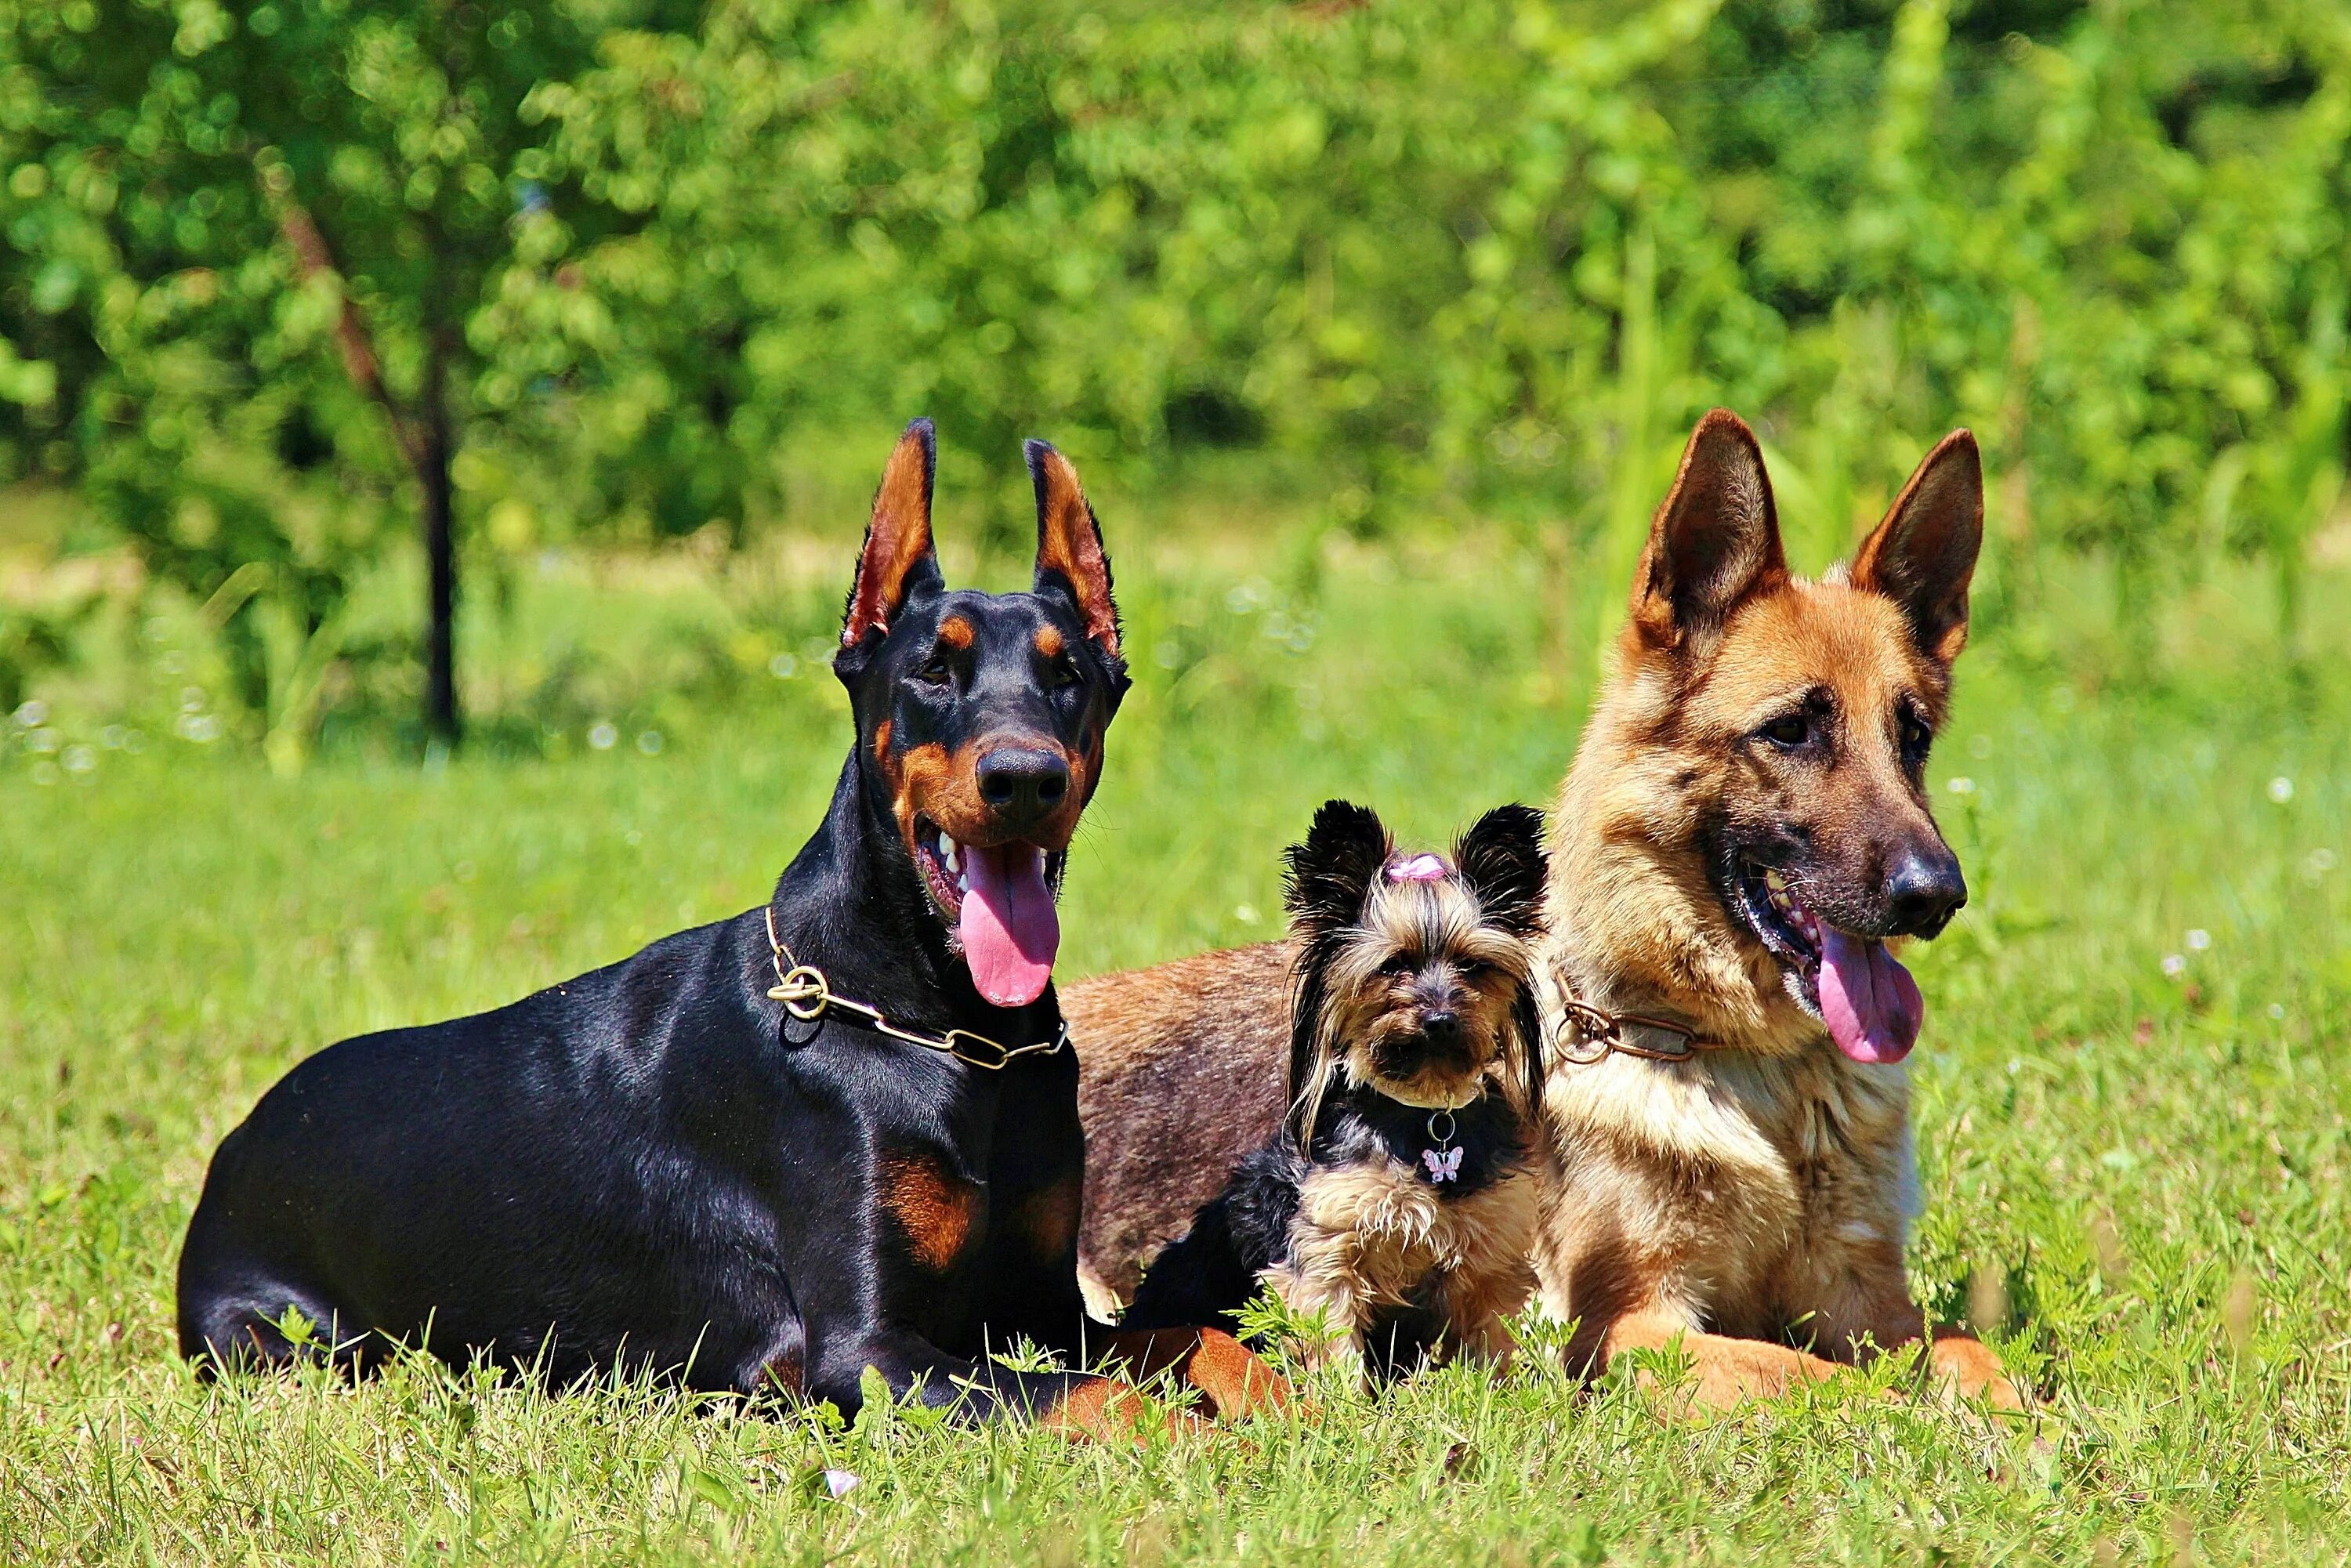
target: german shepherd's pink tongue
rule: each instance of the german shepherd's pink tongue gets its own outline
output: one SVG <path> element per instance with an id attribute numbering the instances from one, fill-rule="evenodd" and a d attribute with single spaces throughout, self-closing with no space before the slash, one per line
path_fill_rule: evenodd
<path id="1" fill-rule="evenodd" d="M 1923 1021 L 1923 998 L 1913 978 L 1879 941 L 1855 936 L 1822 923 L 1823 961 L 1818 985 L 1822 1015 L 1836 1045 L 1853 1061 L 1873 1064 L 1897 1062 L 1907 1056 L 1915 1044 Z"/>
<path id="2" fill-rule="evenodd" d="M 967 966 L 979 993 L 993 1005 L 1007 1008 L 1023 1006 L 1036 999 L 1048 985 L 1060 936 L 1057 912 L 1044 876 L 1045 853 L 1034 846 L 1014 842 L 993 848 L 966 847 L 966 890 L 959 915 L 958 933 Z"/>

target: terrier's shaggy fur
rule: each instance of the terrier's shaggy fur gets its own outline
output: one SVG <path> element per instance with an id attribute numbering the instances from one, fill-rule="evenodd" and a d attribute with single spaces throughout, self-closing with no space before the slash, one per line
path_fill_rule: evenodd
<path id="1" fill-rule="evenodd" d="M 1294 1312 L 1321 1312 L 1336 1336 L 1318 1353 L 1363 1361 L 1379 1376 L 1463 1352 L 1498 1361 L 1511 1348 L 1505 1320 L 1531 1294 L 1539 1195 L 1529 1155 L 1543 1071 L 1534 975 L 1544 871 L 1539 814 L 1522 806 L 1491 811 L 1461 838 L 1450 864 L 1431 854 L 1398 855 L 1376 816 L 1335 800 L 1322 808 L 1305 841 L 1290 851 L 1290 901 L 1298 962 L 1292 998 L 1286 1118 L 1146 1273 L 1127 1323 L 1228 1322 L 1259 1288 L 1271 1288 Z"/>

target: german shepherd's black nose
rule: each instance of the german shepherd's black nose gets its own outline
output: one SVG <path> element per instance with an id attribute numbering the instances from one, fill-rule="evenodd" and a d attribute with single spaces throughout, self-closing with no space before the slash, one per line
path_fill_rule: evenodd
<path id="1" fill-rule="evenodd" d="M 981 798 L 991 808 L 1016 822 L 1023 822 L 1057 808 L 1067 792 L 1070 781 L 1069 763 L 1057 752 L 1040 748 L 1005 747 L 983 755 L 975 768 Z"/>
<path id="2" fill-rule="evenodd" d="M 1930 849 L 1908 848 L 1899 852 L 1889 868 L 1886 884 L 1890 936 L 1935 936 L 1967 900 L 1967 891 L 1959 862 L 1948 847 L 1938 844 Z"/>

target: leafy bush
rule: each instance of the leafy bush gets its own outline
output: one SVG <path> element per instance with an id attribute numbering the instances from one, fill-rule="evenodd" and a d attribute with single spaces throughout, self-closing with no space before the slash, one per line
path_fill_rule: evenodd
<path id="1" fill-rule="evenodd" d="M 1959 422 L 1983 433 L 1996 487 L 1987 621 L 2031 597 L 2044 552 L 2094 550 L 2112 565 L 2122 615 L 2231 550 L 2270 560 L 2291 635 L 2305 541 L 2340 503 L 2346 433 L 2346 141 L 2351 134 L 2351 31 L 2323 0 L 2066 5 L 2049 0 L 1656 0 L 1650 4 L 1099 5 L 568 0 L 422 8 L 351 0 L 275 0 L 238 18 L 204 0 L 0 5 L 0 448 L 12 466 L 81 485 L 158 568 L 209 594 L 256 562 L 254 610 L 231 615 L 258 705 L 277 703 L 260 609 L 273 604 L 292 649 L 330 626 L 350 573 L 438 503 L 415 443 L 443 423 L 453 527 L 512 546 L 582 531 L 641 538 L 756 528 L 782 510 L 788 455 L 927 411 L 940 417 L 951 474 L 1004 473 L 1016 437 L 1041 431 L 1136 482 L 1166 479 L 1202 447 L 1240 447 L 1312 477 L 1332 527 L 1407 530 L 1433 508 L 1519 517 L 1612 575 L 1625 565 L 1690 418 L 1720 401 L 1760 420 L 1804 558 L 1823 561 L 1880 509 L 1924 444 Z M 994 517 L 999 544 L 1019 531 L 1010 483 Z M 382 373 L 352 373 L 356 321 Z"/>

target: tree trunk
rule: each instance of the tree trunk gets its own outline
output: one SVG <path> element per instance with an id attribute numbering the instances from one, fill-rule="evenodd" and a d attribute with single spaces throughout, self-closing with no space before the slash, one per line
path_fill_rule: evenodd
<path id="1" fill-rule="evenodd" d="M 383 380 L 381 359 L 355 302 L 344 292 L 338 316 L 335 338 L 350 381 L 384 409 L 397 445 L 420 485 L 422 534 L 428 564 L 428 612 L 425 645 L 426 685 L 423 717 L 429 741 L 453 747 L 461 735 L 461 716 L 455 690 L 454 623 L 456 595 L 452 462 L 455 437 L 447 401 L 447 375 L 455 329 L 437 328 L 427 337 L 425 379 L 416 408 L 406 408 Z M 256 162 L 261 183 L 303 277 L 339 274 L 329 246 L 309 212 L 295 198 L 290 171 L 272 155 Z"/>
<path id="2" fill-rule="evenodd" d="M 425 653 L 426 677 L 423 718 L 428 737 L 453 747 L 460 739 L 462 722 L 455 685 L 455 627 L 456 566 L 454 541 L 453 431 L 446 401 L 446 344 L 437 333 L 429 343 L 424 395 L 415 465 L 422 493 L 422 531 L 428 566 L 428 620 Z"/>

